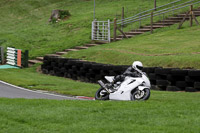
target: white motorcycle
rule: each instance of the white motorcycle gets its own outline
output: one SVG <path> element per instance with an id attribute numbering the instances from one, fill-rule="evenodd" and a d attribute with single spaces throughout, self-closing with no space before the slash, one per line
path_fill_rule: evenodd
<path id="1" fill-rule="evenodd" d="M 141 72 L 141 76 L 137 77 L 134 77 L 126 76 L 123 82 L 118 82 L 111 87 L 111 88 L 106 87 L 113 82 L 114 78 L 114 76 L 105 76 L 106 82 L 104 84 L 102 80 L 99 80 L 98 82 L 101 87 L 101 88 L 98 89 L 95 95 L 95 100 L 133 100 L 148 100 L 150 96 L 150 91 L 151 85 L 149 79 L 146 75 L 145 73 Z"/>

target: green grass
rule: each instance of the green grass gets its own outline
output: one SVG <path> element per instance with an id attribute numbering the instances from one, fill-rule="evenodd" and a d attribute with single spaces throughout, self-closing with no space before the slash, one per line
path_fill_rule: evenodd
<path id="1" fill-rule="evenodd" d="M 12 1 L 0 0 L 0 14 L 1 18 L 0 25 L 1 25 L 0 32 L 0 46 L 10 46 L 25 50 L 28 49 L 30 53 L 30 57 L 32 58 L 43 55 L 52 53 L 76 46 L 85 44 L 90 43 L 91 39 L 91 23 L 93 19 L 93 0 L 33 0 L 23 1 L 25 0 L 18 0 Z M 138 8 L 145 10 L 148 9 L 153 8 L 153 0 L 149 1 L 143 0 L 110 0 L 112 1 L 104 0 L 96 0 L 96 18 L 99 20 L 105 20 L 109 19 L 113 20 L 116 14 L 121 14 L 121 9 L 123 5 L 125 8 L 125 16 L 131 16 L 139 12 Z M 71 15 L 68 20 L 59 22 L 58 24 L 48 24 L 48 20 L 53 9 L 65 9 L 69 10 Z M 174 0 L 161 0 L 157 2 L 158 6 L 172 1 Z"/>
<path id="2" fill-rule="evenodd" d="M 32 133 L 39 132 L 43 133 L 50 132 L 54 133 L 57 132 L 62 133 L 71 132 L 75 133 L 86 132 L 96 133 L 100 132 L 111 133 L 109 132 L 118 133 L 124 132 L 125 133 L 133 132 L 142 133 L 181 133 L 198 133 L 200 129 L 199 125 L 200 117 L 198 117 L 200 114 L 199 99 L 200 93 L 182 93 L 162 92 L 152 91 L 152 94 L 149 100 L 145 102 L 119 101 L 69 101 L 65 100 L 61 101 L 53 100 L 35 100 L 13 99 L 0 99 L 0 132 L 3 133 L 18 133 L 27 132 Z"/>
<path id="3" fill-rule="evenodd" d="M 85 59 L 86 60 L 92 61 L 109 64 L 113 64 L 122 65 L 126 64 L 130 65 L 134 60 L 139 60 L 143 62 L 145 66 L 156 66 L 167 67 L 190 68 L 196 68 L 200 69 L 200 40 L 199 36 L 200 26 L 188 27 L 189 23 L 185 22 L 182 28 L 177 30 L 178 24 L 168 27 L 160 29 L 156 29 L 153 34 L 147 33 L 129 39 L 102 45 L 83 50 L 76 52 L 71 52 L 65 55 L 65 57 Z M 200 21 L 200 19 L 197 20 Z"/>
<path id="4" fill-rule="evenodd" d="M 90 96 L 94 97 L 94 95 L 96 91 L 99 87 L 98 85 L 94 84 L 85 83 L 76 81 L 73 80 L 60 77 L 50 76 L 43 74 L 37 73 L 36 70 L 36 66 L 26 69 L 12 69 L 6 70 L 8 69 L 2 70 L 0 70 L 0 80 L 22 87 L 27 88 L 34 90 L 45 90 L 63 94 L 70 95 L 86 96 Z"/>
<path id="5" fill-rule="evenodd" d="M 0 133 L 45 132 L 57 132 L 61 133 L 72 132 L 115 132 L 158 133 L 162 132 L 171 133 L 198 133 L 200 130 L 199 124 L 200 118 L 199 93 L 179 93 L 152 91 L 151 96 L 149 100 L 145 102 L 115 101 L 76 101 L 38 100 L 12 99 L 0 98 Z M 61 0 L 57 1 L 53 0 L 30 0 L 26 1 L 22 0 L 1 0 L 0 3 L 1 26 L 0 31 L 0 46 L 13 46 L 20 49 L 26 49 L 30 50 L 30 57 L 33 58 L 39 56 L 90 42 L 91 22 L 93 18 L 93 0 Z M 147 66 L 184 67 L 190 67 L 199 68 L 199 55 L 192 55 L 191 52 L 199 52 L 199 27 L 185 28 L 177 31 L 173 25 L 172 27 L 158 30 L 152 35 L 148 33 L 135 38 L 92 48 L 75 53 L 70 53 L 67 57 L 81 58 L 99 62 L 115 64 L 130 64 L 134 60 L 141 60 Z M 83 83 L 60 77 L 55 77 L 37 73 L 36 71 L 37 65 L 27 69 L 18 69 L 0 70 L 0 80 L 2 80 L 26 88 L 33 89 L 46 90 L 69 95 L 77 95 L 94 96 L 95 93 L 99 86 L 94 84 Z M 153 6 L 153 1 L 139 0 L 134 1 L 130 0 L 96 0 L 97 4 L 96 11 L 96 15 L 99 20 L 113 19 L 116 13 L 120 14 L 122 5 L 130 11 L 127 14 L 137 13 L 136 9 L 139 7 L 145 9 Z M 72 15 L 67 21 L 63 21 L 57 24 L 47 24 L 52 9 L 68 9 Z M 181 55 L 163 56 L 143 56 L 139 54 L 162 54 L 165 53 L 179 54 Z M 174 0 L 160 0 L 158 4 L 163 4 Z"/>

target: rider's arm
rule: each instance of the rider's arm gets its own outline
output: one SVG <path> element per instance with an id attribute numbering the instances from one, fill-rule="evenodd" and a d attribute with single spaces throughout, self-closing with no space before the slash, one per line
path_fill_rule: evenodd
<path id="1" fill-rule="evenodd" d="M 128 67 L 124 73 L 122 74 L 125 75 L 130 75 L 132 72 L 132 67 Z"/>
<path id="2" fill-rule="evenodd" d="M 122 74 L 125 76 L 138 77 L 139 75 L 139 73 L 135 71 L 132 67 L 130 67 Z"/>

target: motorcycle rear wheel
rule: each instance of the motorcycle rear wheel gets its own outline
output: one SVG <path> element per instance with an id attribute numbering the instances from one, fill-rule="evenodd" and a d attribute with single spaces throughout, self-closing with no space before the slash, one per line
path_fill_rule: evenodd
<path id="1" fill-rule="evenodd" d="M 136 100 L 148 100 L 150 96 L 150 89 L 145 89 L 141 91 L 139 90 L 133 91 L 131 94 L 131 100 L 135 101 Z"/>
<path id="2" fill-rule="evenodd" d="M 109 100 L 109 94 L 106 92 L 107 91 L 102 88 L 99 88 L 96 93 L 95 96 L 95 100 Z"/>

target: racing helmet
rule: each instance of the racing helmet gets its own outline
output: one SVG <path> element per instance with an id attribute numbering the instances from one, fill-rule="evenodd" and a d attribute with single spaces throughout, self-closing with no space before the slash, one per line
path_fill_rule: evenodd
<path id="1" fill-rule="evenodd" d="M 142 71 L 143 67 L 143 64 L 139 61 L 134 61 L 132 65 L 132 68 L 138 71 Z"/>

